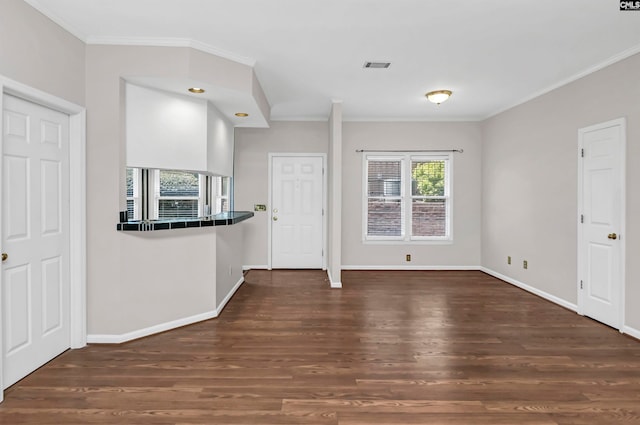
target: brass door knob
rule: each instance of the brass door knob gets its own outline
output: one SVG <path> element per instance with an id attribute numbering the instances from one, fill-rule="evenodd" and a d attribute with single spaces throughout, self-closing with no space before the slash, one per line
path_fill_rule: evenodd
<path id="1" fill-rule="evenodd" d="M 608 236 L 608 238 L 613 240 L 617 239 L 617 234 L 615 233 L 610 233 Z"/>
<path id="2" fill-rule="evenodd" d="M 273 218 L 273 221 L 277 221 L 278 219 L 277 215 L 276 217 L 275 215 Z"/>
<path id="3" fill-rule="evenodd" d="M 3 262 L 7 260 L 8 258 L 8 254 L 6 253 L 2 253 L 1 257 Z"/>

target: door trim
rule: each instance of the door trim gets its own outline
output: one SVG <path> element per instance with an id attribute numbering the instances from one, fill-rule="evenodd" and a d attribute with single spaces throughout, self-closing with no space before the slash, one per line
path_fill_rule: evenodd
<path id="1" fill-rule="evenodd" d="M 323 153 L 276 153 L 268 152 L 268 215 L 267 213 L 268 224 L 267 228 L 268 234 L 267 266 L 268 270 L 272 270 L 272 194 L 272 176 L 273 178 L 272 162 L 274 157 L 318 157 L 322 158 L 323 166 L 323 175 L 322 179 L 323 183 L 322 194 L 323 199 L 322 202 L 323 211 L 322 248 L 323 253 L 322 260 L 322 270 L 327 270 L 327 181 L 327 154 Z"/>
<path id="2" fill-rule="evenodd" d="M 620 294 L 620 307 L 618 323 L 618 330 L 623 334 L 625 326 L 626 248 L 626 147 L 627 143 L 626 128 L 626 117 L 616 119 L 578 129 L 578 203 L 577 226 L 578 243 L 577 282 L 577 290 L 578 296 L 577 311 L 579 315 L 584 315 L 584 291 L 580 289 L 581 283 L 584 279 L 584 272 L 586 265 L 586 251 L 584 246 L 583 227 L 581 221 L 581 216 L 584 210 L 584 199 L 583 195 L 584 185 L 584 162 L 582 159 L 583 139 L 583 135 L 588 132 L 612 127 L 619 126 L 621 138 L 620 149 L 621 160 L 620 167 L 621 207 L 620 216 L 621 220 L 620 229 Z"/>
<path id="3" fill-rule="evenodd" d="M 6 94 L 14 96 L 69 115 L 70 131 L 69 135 L 70 217 L 69 237 L 70 245 L 70 348 L 80 348 L 86 345 L 87 326 L 86 301 L 86 109 L 83 107 L 0 75 L 0 111 L 4 108 L 2 95 Z M 2 301 L 0 298 L 0 353 L 3 349 Z M 0 156 L 2 153 L 2 143 L 4 120 L 0 121 Z M 0 363 L 0 389 L 4 388 L 3 379 L 3 365 Z M 3 399 L 4 391 L 0 391 L 0 403 Z"/>

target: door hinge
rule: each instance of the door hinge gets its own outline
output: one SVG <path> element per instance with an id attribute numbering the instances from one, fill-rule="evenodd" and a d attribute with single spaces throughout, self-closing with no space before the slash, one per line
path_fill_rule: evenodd
<path id="1" fill-rule="evenodd" d="M 582 148 L 581 151 L 581 157 L 585 158 L 584 157 L 584 148 Z"/>
<path id="2" fill-rule="evenodd" d="M 581 279 L 580 284 L 580 289 L 583 289 L 583 282 Z"/>
<path id="3" fill-rule="evenodd" d="M 580 223 L 584 223 L 584 215 L 581 214 L 580 219 Z"/>

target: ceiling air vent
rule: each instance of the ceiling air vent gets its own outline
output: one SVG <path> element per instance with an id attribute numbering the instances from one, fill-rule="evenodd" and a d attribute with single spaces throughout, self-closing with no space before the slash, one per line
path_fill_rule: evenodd
<path id="1" fill-rule="evenodd" d="M 363 67 L 365 68 L 380 69 L 385 69 L 390 67 L 391 63 L 389 62 L 365 62 Z"/>

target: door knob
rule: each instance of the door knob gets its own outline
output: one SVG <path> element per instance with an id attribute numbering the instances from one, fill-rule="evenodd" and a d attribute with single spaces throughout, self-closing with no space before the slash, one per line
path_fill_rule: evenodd
<path id="1" fill-rule="evenodd" d="M 275 215 L 273 218 L 273 221 L 277 221 L 278 219 L 277 215 L 276 217 Z"/>
<path id="2" fill-rule="evenodd" d="M 6 253 L 2 253 L 1 257 L 3 262 L 7 260 L 8 258 L 8 254 Z"/>
<path id="3" fill-rule="evenodd" d="M 613 240 L 617 239 L 617 234 L 615 233 L 610 233 L 608 236 L 608 238 Z"/>

